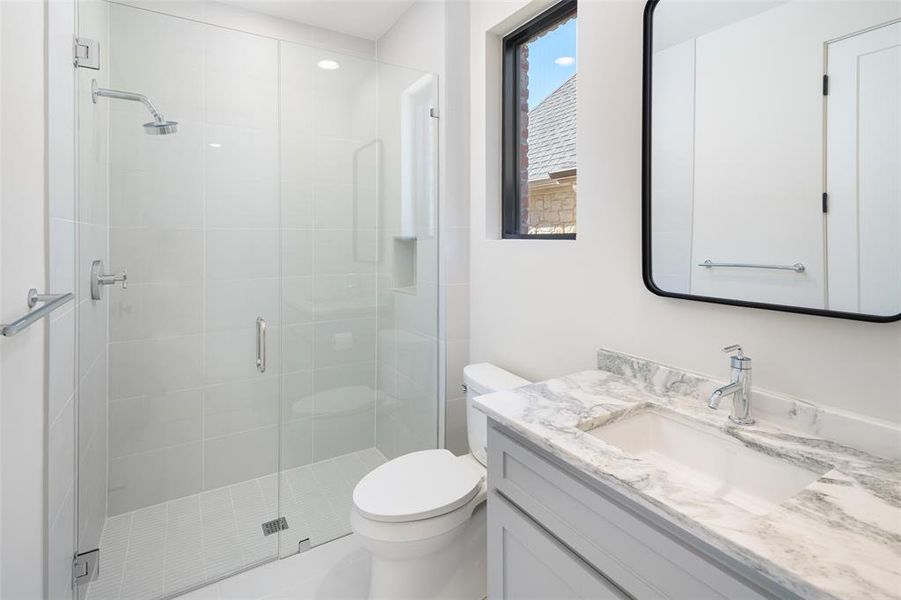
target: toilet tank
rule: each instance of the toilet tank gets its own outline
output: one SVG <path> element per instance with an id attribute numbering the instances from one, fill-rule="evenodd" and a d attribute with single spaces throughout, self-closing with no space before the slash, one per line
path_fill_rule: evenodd
<path id="1" fill-rule="evenodd" d="M 467 430 L 469 447 L 472 454 L 480 463 L 487 466 L 487 416 L 473 406 L 473 401 L 476 397 L 495 392 L 512 389 L 526 385 L 531 382 L 489 363 L 480 363 L 466 366 L 464 370 L 464 382 L 467 388 Z"/>

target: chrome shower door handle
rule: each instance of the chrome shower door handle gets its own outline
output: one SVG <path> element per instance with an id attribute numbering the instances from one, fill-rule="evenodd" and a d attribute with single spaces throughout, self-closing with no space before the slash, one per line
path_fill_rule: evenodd
<path id="1" fill-rule="evenodd" d="M 256 339 L 256 365 L 259 372 L 263 374 L 266 370 L 266 320 L 259 316 L 256 321 L 257 334 Z"/>

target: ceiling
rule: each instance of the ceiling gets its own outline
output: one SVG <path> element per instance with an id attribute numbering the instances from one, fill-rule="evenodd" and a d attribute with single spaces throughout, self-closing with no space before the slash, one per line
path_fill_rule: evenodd
<path id="1" fill-rule="evenodd" d="M 375 40 L 382 36 L 412 4 L 413 0 L 221 0 L 225 3 L 245 9 L 370 40 Z"/>
<path id="2" fill-rule="evenodd" d="M 668 0 L 657 5 L 654 12 L 654 51 L 656 52 L 748 18 L 786 3 L 790 0 L 745 0 L 736 2 L 732 0 Z"/>

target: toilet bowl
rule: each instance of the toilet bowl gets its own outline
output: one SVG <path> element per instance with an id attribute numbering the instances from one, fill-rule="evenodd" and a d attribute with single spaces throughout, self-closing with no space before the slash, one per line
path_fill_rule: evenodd
<path id="1" fill-rule="evenodd" d="M 372 556 L 369 597 L 381 600 L 479 600 L 486 597 L 486 500 L 487 494 L 486 467 L 487 417 L 473 407 L 473 398 L 484 394 L 522 386 L 529 382 L 493 365 L 483 363 L 468 366 L 463 370 L 467 389 L 467 424 L 470 453 L 459 457 L 444 449 L 423 450 L 397 457 L 378 467 L 361 479 L 353 492 L 352 527 Z"/>

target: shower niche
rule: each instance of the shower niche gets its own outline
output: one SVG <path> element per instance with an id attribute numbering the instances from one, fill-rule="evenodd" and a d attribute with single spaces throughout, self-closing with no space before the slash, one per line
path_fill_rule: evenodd
<path id="1" fill-rule="evenodd" d="M 394 285 L 394 289 L 399 292 L 408 293 L 415 293 L 416 289 L 417 238 L 413 237 L 402 237 L 398 236 L 393 238 L 394 246 L 394 271 L 393 275 Z"/>

